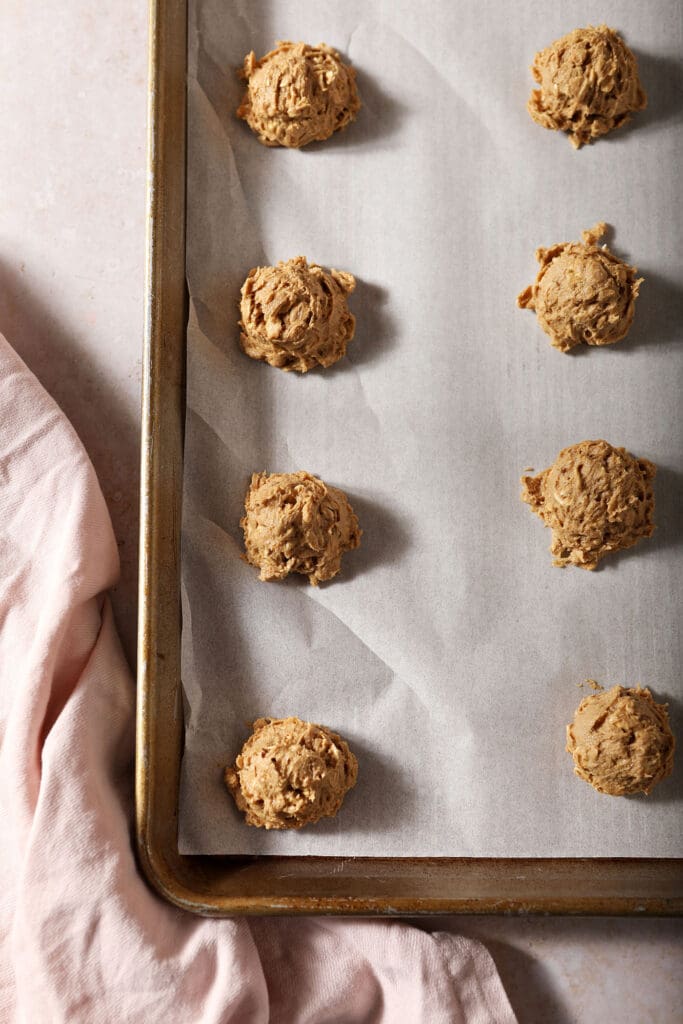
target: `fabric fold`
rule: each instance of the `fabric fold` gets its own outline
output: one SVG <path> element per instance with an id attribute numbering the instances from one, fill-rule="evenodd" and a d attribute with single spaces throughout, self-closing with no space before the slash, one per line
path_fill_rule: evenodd
<path id="1" fill-rule="evenodd" d="M 478 943 L 442 934 L 433 936 L 400 923 L 322 920 L 207 920 L 186 914 L 161 901 L 138 875 L 131 840 L 134 685 L 118 641 L 107 591 L 118 577 L 118 553 L 108 512 L 92 466 L 66 418 L 6 342 L 0 336 L 0 814 L 0 857 L 5 877 L 0 893 L 0 1019 L 4 1022 L 46 1021 L 73 1024 L 216 1024 L 325 1022 L 451 1022 L 514 1024 L 515 1020 L 489 954 Z"/>

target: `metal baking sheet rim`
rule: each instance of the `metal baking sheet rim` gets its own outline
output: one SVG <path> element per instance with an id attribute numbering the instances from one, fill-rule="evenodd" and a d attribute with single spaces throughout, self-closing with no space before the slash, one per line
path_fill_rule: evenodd
<path id="1" fill-rule="evenodd" d="M 136 751 L 136 841 L 140 866 L 151 885 L 164 897 L 181 908 L 207 916 L 324 914 L 349 915 L 461 914 L 683 915 L 683 859 L 577 858 L 502 859 L 486 858 L 414 858 L 220 857 L 180 856 L 177 843 L 178 797 L 183 731 L 180 671 L 180 543 L 187 304 L 185 273 L 185 215 L 187 0 L 149 0 L 148 189 L 142 415 L 140 561 Z"/>

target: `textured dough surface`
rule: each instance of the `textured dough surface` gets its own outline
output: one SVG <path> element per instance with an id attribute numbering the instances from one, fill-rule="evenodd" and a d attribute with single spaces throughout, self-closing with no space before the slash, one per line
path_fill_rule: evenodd
<path id="1" fill-rule="evenodd" d="M 598 792 L 618 796 L 642 792 L 649 794 L 654 786 L 672 773 L 675 741 L 669 725 L 667 706 L 656 703 L 648 689 L 635 688 L 627 689 L 617 685 L 607 691 L 586 696 L 578 707 L 573 721 L 567 728 L 567 751 L 573 756 L 575 773 L 594 787 Z"/>
<path id="2" fill-rule="evenodd" d="M 652 484 L 657 468 L 648 460 L 635 458 L 623 448 L 616 448 L 604 440 L 583 441 L 562 450 L 552 466 L 534 477 L 522 476 L 523 491 L 521 497 L 552 530 L 551 552 L 556 566 L 574 565 L 586 569 L 595 569 L 600 559 L 613 552 L 628 548 L 643 538 L 650 537 L 654 530 L 654 497 Z"/>
<path id="3" fill-rule="evenodd" d="M 273 266 L 252 268 L 242 286 L 240 309 L 241 347 L 248 356 L 287 371 L 292 370 L 304 373 L 316 366 L 328 367 L 343 357 L 355 330 L 355 318 L 348 309 L 347 298 L 355 289 L 355 278 L 351 274 L 333 269 L 329 272 L 300 256 Z"/>
<path id="4" fill-rule="evenodd" d="M 284 719 L 262 718 L 254 722 L 252 734 L 245 743 L 233 766 L 225 769 L 225 783 L 248 825 L 269 829 L 299 829 L 324 817 L 334 817 L 339 810 L 346 794 L 356 784 L 358 768 L 357 761 L 344 739 L 325 727 L 291 717 Z"/>
<path id="5" fill-rule="evenodd" d="M 645 108 L 647 99 L 639 79 L 636 57 L 617 33 L 604 25 L 574 30 L 536 54 L 531 71 L 540 88 L 533 90 L 527 105 L 531 117 L 543 127 L 566 132 L 573 146 L 577 148 L 627 123 L 633 113 Z"/>
<path id="6" fill-rule="evenodd" d="M 257 61 L 253 50 L 245 59 L 241 75 L 247 81 L 247 89 L 236 115 L 246 121 L 264 145 L 299 148 L 312 142 L 327 140 L 335 131 L 345 128 L 355 117 L 361 106 L 356 87 L 354 70 L 342 61 L 336 50 L 322 43 L 317 46 L 280 40 L 273 50 Z"/>
<path id="7" fill-rule="evenodd" d="M 643 279 L 636 278 L 637 268 L 627 264 L 610 252 L 606 245 L 596 244 L 606 231 L 606 224 L 601 222 L 582 234 L 582 242 L 568 242 L 536 250 L 536 258 L 540 265 L 536 281 L 518 296 L 518 305 L 535 311 L 540 326 L 549 337 L 552 345 L 565 353 L 582 342 L 594 346 L 613 344 L 626 336 L 633 320 L 636 300 Z"/>
<path id="8" fill-rule="evenodd" d="M 260 569 L 260 579 L 264 581 L 279 580 L 294 572 L 308 576 L 311 585 L 331 579 L 340 571 L 342 554 L 359 546 L 362 531 L 344 492 L 327 484 L 303 470 L 295 473 L 253 474 L 245 501 L 245 514 L 240 524 L 244 532 L 247 561 Z"/>

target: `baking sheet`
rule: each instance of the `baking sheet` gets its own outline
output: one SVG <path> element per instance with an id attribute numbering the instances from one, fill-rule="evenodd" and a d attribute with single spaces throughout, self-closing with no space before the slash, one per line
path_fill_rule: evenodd
<path id="1" fill-rule="evenodd" d="M 647 685 L 670 706 L 674 728 L 681 735 L 681 413 L 683 229 L 680 214 L 682 17 L 678 2 L 658 4 L 656 20 L 640 3 L 513 4 L 275 3 L 192 0 L 189 27 L 188 275 L 190 299 L 182 560 L 183 672 L 187 728 L 181 787 L 179 847 L 183 853 L 451 856 L 681 856 L 681 768 L 648 799 L 602 797 L 573 776 L 563 731 L 582 695 L 581 680 Z M 657 534 L 594 573 L 551 568 L 550 533 L 518 498 L 524 468 L 544 469 L 564 445 L 598 436 L 657 462 Z M 359 757 L 360 779 L 337 818 L 296 834 L 248 829 L 222 786 L 222 767 L 234 759 L 255 717 L 291 715 L 327 724 L 347 738 Z M 347 358 L 331 370 L 294 376 L 246 359 L 237 345 L 239 285 L 251 267 L 298 255 L 354 273 L 360 283 L 350 302 L 358 327 Z M 316 590 L 302 578 L 264 585 L 240 558 L 242 501 L 252 470 L 291 471 L 305 468 L 346 491 L 365 531 L 361 549 L 345 556 L 343 576 Z M 576 153 L 564 137 L 538 128 L 525 113 L 533 52 L 575 26 L 604 21 L 617 27 L 637 53 L 651 106 L 623 132 Z M 610 245 L 646 277 L 630 337 L 615 347 L 564 356 L 551 348 L 531 313 L 515 309 L 515 295 L 535 277 L 534 248 L 573 238 L 602 218 L 614 226 Z M 233 114 L 243 90 L 233 71 L 252 47 L 261 56 L 280 37 L 330 42 L 354 64 L 364 106 L 357 123 L 330 141 L 299 152 L 264 148 Z"/>

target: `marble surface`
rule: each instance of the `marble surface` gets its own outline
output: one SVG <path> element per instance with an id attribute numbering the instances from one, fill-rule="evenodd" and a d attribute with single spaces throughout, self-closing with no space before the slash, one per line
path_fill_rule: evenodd
<path id="1" fill-rule="evenodd" d="M 0 328 L 68 415 L 92 457 L 111 512 L 121 554 L 121 581 L 114 595 L 115 610 L 128 657 L 133 659 L 135 646 L 139 421 L 143 277 L 146 132 L 147 28 L 145 3 L 120 0 L 105 10 L 86 0 L 74 0 L 59 6 L 23 0 L 4 0 L 0 5 L 0 58 L 3 120 L 0 165 Z"/>
<path id="2" fill-rule="evenodd" d="M 495 961 L 512 1006 L 520 1024 L 682 1024 L 683 986 L 681 967 L 683 956 L 683 936 L 680 921 L 633 920 L 584 918 L 451 917 L 431 919 L 428 930 L 442 930 L 478 939 L 486 946 Z"/>
<path id="3" fill-rule="evenodd" d="M 0 328 L 68 414 L 91 455 L 109 505 L 121 553 L 121 580 L 114 594 L 115 612 L 127 654 L 132 664 L 135 648 L 139 416 L 143 285 L 147 26 L 145 3 L 122 0 L 103 9 L 88 0 L 73 0 L 59 6 L 28 0 L 4 0 L 0 7 L 0 77 L 4 114 L 0 166 Z M 683 1018 L 683 926 L 680 921 L 451 917 L 417 922 L 422 927 L 445 929 L 480 938 L 493 954 L 521 1024 L 588 1024 L 617 1021 L 621 1024 L 678 1024 Z"/>

